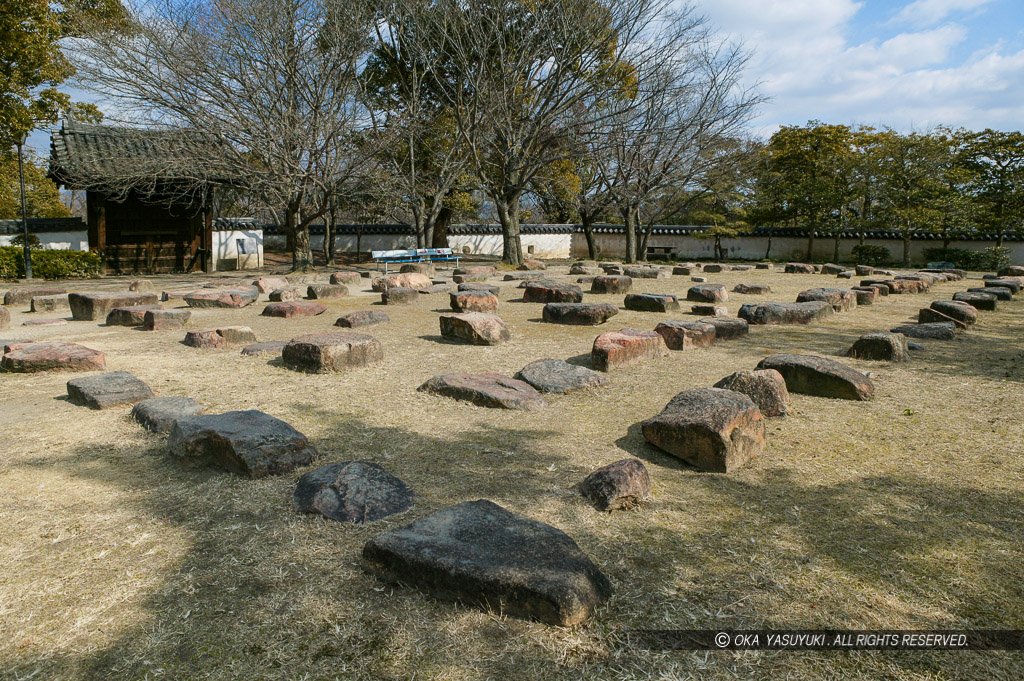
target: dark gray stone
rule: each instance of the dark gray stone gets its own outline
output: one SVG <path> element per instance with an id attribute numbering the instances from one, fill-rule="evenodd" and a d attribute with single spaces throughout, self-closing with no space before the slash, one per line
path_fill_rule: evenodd
<path id="1" fill-rule="evenodd" d="M 129 404 L 153 398 L 154 394 L 147 384 L 128 372 L 111 372 L 103 374 L 72 379 L 66 383 L 69 400 L 73 403 L 96 409 L 104 409 L 125 404 Z"/>
<path id="2" fill-rule="evenodd" d="M 624 303 L 625 309 L 636 311 L 667 312 L 680 309 L 680 305 L 676 296 L 668 294 L 638 293 L 640 294 L 628 294 L 625 298 Z"/>
<path id="3" fill-rule="evenodd" d="M 370 523 L 407 510 L 413 505 L 413 491 L 402 481 L 377 464 L 364 461 L 353 461 L 330 464 L 304 474 L 299 480 L 293 495 L 293 502 L 300 512 L 320 515 L 339 522 L 349 522 L 357 524 Z"/>
<path id="4" fill-rule="evenodd" d="M 862 335 L 851 347 L 847 353 L 849 357 L 866 360 L 901 362 L 907 360 L 907 345 L 905 336 L 901 333 L 893 332 L 876 331 Z"/>
<path id="5" fill-rule="evenodd" d="M 602 324 L 620 311 L 613 305 L 602 303 L 547 303 L 543 309 L 542 314 L 544 322 L 572 325 L 582 325 L 593 326 Z"/>
<path id="6" fill-rule="evenodd" d="M 997 297 L 993 294 L 981 292 L 958 292 L 954 294 L 952 300 L 967 303 L 979 310 L 992 311 L 996 310 L 997 304 Z"/>
<path id="7" fill-rule="evenodd" d="M 582 302 L 583 294 L 582 288 L 574 284 L 544 280 L 528 283 L 524 290 L 523 301 L 528 302 L 548 303 L 557 302 Z"/>
<path id="8" fill-rule="evenodd" d="M 760 370 L 756 371 L 738 371 L 716 382 L 713 387 L 733 391 L 746 395 L 756 404 L 763 416 L 770 417 L 785 416 L 788 410 L 789 396 L 785 381 L 781 374 L 774 370 Z"/>
<path id="9" fill-rule="evenodd" d="M 762 451 L 765 443 L 765 430 L 764 419 L 759 409 L 749 397 L 737 392 L 715 388 L 699 388 L 678 393 L 658 415 L 642 423 L 642 431 L 645 439 L 660 449 L 700 469 L 717 472 L 729 472 L 743 466 Z"/>
<path id="10" fill-rule="evenodd" d="M 982 287 L 968 288 L 966 292 L 977 293 L 986 293 L 994 296 L 998 300 L 1005 300 L 1003 301 L 1013 300 L 1013 293 L 1011 289 L 1004 287 L 994 286 L 996 287 Z M 957 299 L 955 295 L 953 299 Z"/>
<path id="11" fill-rule="evenodd" d="M 316 373 L 339 372 L 369 366 L 383 361 L 383 349 L 379 340 L 370 335 L 351 332 L 338 331 L 303 335 L 290 340 L 281 353 L 284 366 L 295 370 Z"/>
<path id="12" fill-rule="evenodd" d="M 538 391 L 524 381 L 493 373 L 484 374 L 444 374 L 435 376 L 420 386 L 417 390 L 472 403 L 482 407 L 523 410 L 535 410 L 545 407 L 545 401 Z"/>
<path id="13" fill-rule="evenodd" d="M 831 304 L 825 301 L 813 301 L 794 303 L 749 303 L 742 305 L 737 315 L 751 324 L 759 325 L 764 324 L 804 324 L 833 315 L 835 312 Z"/>
<path id="14" fill-rule="evenodd" d="M 362 310 L 349 313 L 338 318 L 334 326 L 346 328 L 356 328 L 380 323 L 389 322 L 390 318 L 386 312 L 378 310 Z"/>
<path id="15" fill-rule="evenodd" d="M 783 375 L 789 392 L 822 397 L 864 401 L 871 399 L 874 393 L 874 386 L 871 380 L 864 374 L 834 360 L 819 356 L 795 354 L 779 354 L 765 358 L 757 365 L 756 369 L 774 369 Z"/>
<path id="16" fill-rule="evenodd" d="M 260 411 L 248 410 L 212 415 L 201 415 L 177 419 L 169 434 L 167 450 L 171 457 L 193 467 L 213 467 L 253 478 L 288 473 L 300 466 L 309 465 L 317 452 L 304 435 L 285 422 Z"/>
<path id="17" fill-rule="evenodd" d="M 374 537 L 363 547 L 362 560 L 364 569 L 388 582 L 405 584 L 424 589 L 442 598 L 477 603 L 513 616 L 535 619 L 548 624 L 563 626 L 579 624 L 593 615 L 595 609 L 612 595 L 612 587 L 608 580 L 571 538 L 556 528 L 510 512 L 487 500 L 459 504 L 437 512 L 406 526 Z"/>
<path id="18" fill-rule="evenodd" d="M 700 284 L 690 288 L 687 292 L 686 300 L 704 303 L 716 303 L 728 301 L 728 294 L 725 286 L 721 284 Z"/>
<path id="19" fill-rule="evenodd" d="M 131 417 L 138 423 L 148 430 L 157 433 L 169 433 L 178 418 L 184 418 L 203 414 L 204 410 L 202 406 L 192 398 L 176 396 L 154 397 L 136 403 L 131 413 Z"/>
<path id="20" fill-rule="evenodd" d="M 577 390 L 602 386 L 611 381 L 603 374 L 581 366 L 571 364 L 559 359 L 541 359 L 528 364 L 517 373 L 516 378 L 528 383 L 541 393 L 565 393 Z"/>
<path id="21" fill-rule="evenodd" d="M 594 471 L 579 484 L 579 492 L 594 508 L 600 511 L 627 510 L 634 508 L 651 494 L 651 482 L 647 469 L 639 459 L 627 458 L 610 464 Z"/>
<path id="22" fill-rule="evenodd" d="M 970 304 L 960 301 L 947 301 L 939 300 L 931 302 L 930 309 L 940 313 L 965 325 L 972 325 L 976 323 L 978 314 L 977 308 Z M 919 321 L 926 321 L 922 319 Z"/>
<path id="23" fill-rule="evenodd" d="M 890 330 L 894 333 L 900 333 L 907 337 L 920 339 L 951 340 L 955 338 L 957 327 L 953 322 L 933 322 L 935 323 L 911 324 L 896 327 Z"/>
<path id="24" fill-rule="evenodd" d="M 84 292 L 82 293 L 70 293 L 68 299 L 73 319 L 81 321 L 88 321 L 105 320 L 109 312 L 115 308 L 142 305 L 153 305 L 157 303 L 157 295 L 153 293 L 122 293 Z"/>
<path id="25" fill-rule="evenodd" d="M 242 348 L 241 355 L 246 356 L 254 356 L 271 355 L 280 356 L 289 341 L 269 341 L 250 344 Z"/>

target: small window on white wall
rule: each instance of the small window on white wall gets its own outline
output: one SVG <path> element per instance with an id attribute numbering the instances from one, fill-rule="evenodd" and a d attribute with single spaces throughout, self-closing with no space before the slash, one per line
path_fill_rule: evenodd
<path id="1" fill-rule="evenodd" d="M 527 253 L 532 254 L 534 253 L 534 245 L 528 245 Z"/>

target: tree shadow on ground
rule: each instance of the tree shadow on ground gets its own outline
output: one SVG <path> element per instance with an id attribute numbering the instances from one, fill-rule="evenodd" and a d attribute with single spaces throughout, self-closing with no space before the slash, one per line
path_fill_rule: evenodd
<path id="1" fill-rule="evenodd" d="M 616 445 L 646 461 L 656 484 L 654 499 L 631 513 L 599 514 L 577 500 L 571 488 L 581 477 L 570 456 L 543 446 L 558 433 L 481 425 L 455 434 L 440 424 L 433 434 L 372 425 L 336 412 L 306 406 L 323 426 L 316 465 L 355 459 L 375 461 L 403 479 L 418 493 L 413 508 L 403 514 L 366 526 L 346 525 L 296 513 L 289 503 L 297 473 L 255 481 L 216 471 L 184 469 L 167 459 L 163 438 L 151 436 L 146 447 L 119 444 L 79 446 L 68 456 L 25 459 L 14 466 L 51 466 L 61 474 L 118 487 L 136 517 L 171 525 L 185 537 L 187 548 L 142 599 L 143 622 L 98 651 L 37 659 L 28 652 L 6 664 L 16 675 L 74 679 L 199 678 L 239 679 L 428 678 L 622 678 L 622 670 L 636 668 L 656 676 L 680 675 L 699 667 L 706 678 L 776 678 L 781 669 L 791 678 L 846 677 L 1010 678 L 1020 658 L 964 653 L 895 653 L 863 657 L 783 653 L 741 657 L 728 653 L 652 653 L 629 645 L 625 632 L 639 628 L 868 627 L 879 622 L 912 624 L 914 628 L 1021 627 L 1019 604 L 1024 597 L 1024 512 L 1017 493 L 916 476 L 864 475 L 828 484 L 808 484 L 790 469 L 769 469 L 741 477 L 701 473 L 643 443 L 637 424 Z M 438 600 L 410 588 L 384 585 L 359 569 L 359 551 L 368 538 L 455 503 L 484 497 L 566 529 L 612 580 L 617 593 L 592 622 L 572 629 L 552 628 Z M 962 565 L 952 556 L 971 555 L 972 564 Z"/>

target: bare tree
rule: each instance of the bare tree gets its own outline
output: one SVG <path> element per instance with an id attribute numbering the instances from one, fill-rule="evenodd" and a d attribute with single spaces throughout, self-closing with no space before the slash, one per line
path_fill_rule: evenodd
<path id="1" fill-rule="evenodd" d="M 204 183 L 225 178 L 242 185 L 269 207 L 282 211 L 296 270 L 312 266 L 308 224 L 323 217 L 332 204 L 325 199 L 340 192 L 357 177 L 374 153 L 373 144 L 360 132 L 366 116 L 359 95 L 359 74 L 367 53 L 374 14 L 368 0 L 217 0 L 139 0 L 126 3 L 126 25 L 116 32 L 99 24 L 84 27 L 85 38 L 75 43 L 70 54 L 78 72 L 78 83 L 103 95 L 118 119 L 161 129 L 168 135 L 193 140 L 185 154 L 175 156 L 167 174 Z M 110 173 L 112 182 L 139 184 L 153 174 L 154 168 L 121 168 Z"/>
<path id="2" fill-rule="evenodd" d="M 429 247 L 433 244 L 435 226 L 445 207 L 445 199 L 468 170 L 469 150 L 458 134 L 453 113 L 439 95 L 444 86 L 437 80 L 450 70 L 444 53 L 415 49 L 419 28 L 434 9 L 431 0 L 396 0 L 382 5 L 380 20 L 375 25 L 375 43 L 364 78 L 369 113 L 376 133 L 388 142 L 381 145 L 382 165 L 392 174 L 400 198 L 412 215 L 418 247 Z"/>
<path id="3" fill-rule="evenodd" d="M 667 0 L 562 0 L 555 2 L 468 0 L 438 0 L 420 25 L 409 45 L 436 71 L 436 81 L 444 85 L 439 94 L 454 115 L 457 131 L 469 152 L 471 163 L 488 197 L 492 200 L 503 231 L 503 262 L 520 265 L 523 256 L 519 233 L 520 203 L 533 178 L 554 161 L 570 157 L 574 151 L 567 141 L 573 128 L 582 123 L 581 105 L 629 78 L 631 66 L 624 61 L 624 46 L 633 45 L 632 58 L 642 56 L 645 31 L 664 14 Z"/>
<path id="4" fill-rule="evenodd" d="M 667 193 L 697 186 L 697 181 L 720 161 L 720 156 L 712 152 L 726 140 L 739 134 L 761 100 L 752 90 L 739 87 L 739 80 L 748 57 L 741 47 L 715 40 L 706 21 L 687 7 L 664 25 L 656 43 L 667 47 L 656 59 L 637 62 L 635 88 L 622 96 L 606 99 L 592 138 L 592 154 L 601 168 L 606 187 L 624 222 L 626 234 L 626 261 L 646 259 L 646 239 L 655 220 L 667 218 L 665 209 L 673 206 L 672 201 L 658 201 Z M 648 226 L 642 235 L 638 231 L 645 221 Z"/>

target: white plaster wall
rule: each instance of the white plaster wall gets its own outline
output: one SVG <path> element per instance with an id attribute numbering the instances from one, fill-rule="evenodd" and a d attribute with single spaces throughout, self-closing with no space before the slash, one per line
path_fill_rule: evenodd
<path id="1" fill-rule="evenodd" d="M 56 232 L 33 232 L 39 239 L 44 249 L 72 250 L 83 251 L 88 251 L 88 234 L 86 230 L 80 231 Z M 17 235 L 9 234 L 0 235 L 0 246 L 11 246 L 11 240 Z"/>
<path id="2" fill-rule="evenodd" d="M 682 235 L 651 235 L 648 247 L 670 247 L 677 259 L 713 259 L 713 239 L 703 239 Z M 760 260 L 765 258 L 768 245 L 767 237 L 746 236 L 734 239 L 723 239 L 722 244 L 729 259 Z M 807 237 L 792 237 L 774 236 L 768 257 L 775 260 L 806 260 Z M 598 257 L 625 257 L 625 237 L 621 234 L 594 234 L 595 242 L 598 249 Z M 888 249 L 894 262 L 901 262 L 903 254 L 903 241 L 896 239 L 867 239 L 864 244 L 882 246 Z M 826 238 L 815 238 L 814 259 L 819 262 L 832 260 L 834 253 L 834 240 Z M 911 260 L 916 263 L 924 262 L 924 250 L 942 247 L 941 240 L 920 240 L 911 242 Z M 586 257 L 588 252 L 585 235 L 575 232 L 572 236 L 572 257 Z M 1024 242 L 1008 241 L 1003 245 L 1010 249 L 1011 261 L 1015 264 L 1024 264 Z M 951 248 L 979 250 L 994 246 L 996 242 L 982 241 L 955 241 L 950 244 Z M 859 244 L 859 239 L 843 239 L 840 243 L 840 261 L 853 262 L 852 249 Z"/>
<path id="3" fill-rule="evenodd" d="M 532 257 L 540 259 L 568 259 L 571 254 L 571 234 L 522 234 L 520 238 L 525 257 Z M 501 256 L 503 249 L 503 237 L 499 234 L 487 235 L 449 235 L 448 240 L 449 246 L 456 252 L 460 254 L 487 255 Z"/>
<path id="4" fill-rule="evenodd" d="M 256 269 L 263 266 L 264 239 L 262 230 L 239 230 L 213 231 L 214 270 L 241 269 Z M 237 244 L 239 239 L 256 241 L 256 253 L 239 255 Z"/>

